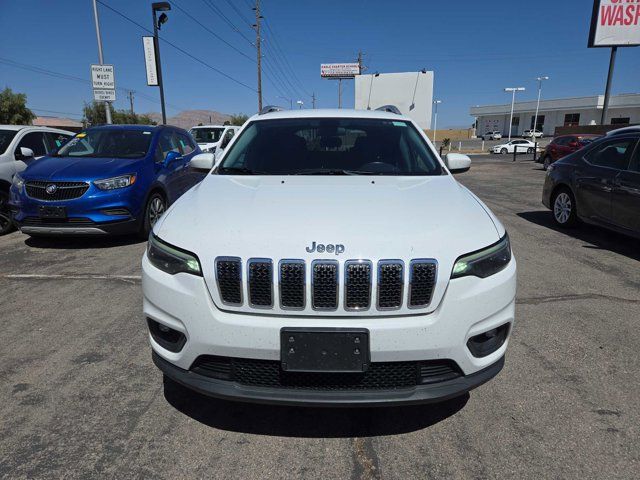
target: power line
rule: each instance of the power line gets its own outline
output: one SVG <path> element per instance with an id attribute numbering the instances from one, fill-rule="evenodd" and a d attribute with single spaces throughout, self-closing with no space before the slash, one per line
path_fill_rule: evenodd
<path id="1" fill-rule="evenodd" d="M 159 39 L 166 43 L 178 51 L 204 66 L 212 70 L 234 82 L 256 93 L 256 89 L 235 78 L 228 74 L 216 68 L 173 43 L 160 36 Z M 119 11 L 108 5 L 101 0 L 97 0 L 97 2 L 141 29 L 149 33 L 153 33 L 151 31 L 134 20 L 125 15 Z"/>
<path id="2" fill-rule="evenodd" d="M 211 9 L 215 13 L 219 16 L 237 33 L 253 47 L 255 46 L 252 41 L 248 37 L 244 35 L 238 27 L 223 13 L 221 9 L 214 4 L 209 0 L 202 0 L 205 5 Z"/>
<path id="3" fill-rule="evenodd" d="M 208 32 L 213 36 L 226 45 L 244 57 L 254 62 L 255 60 L 218 35 L 194 17 L 181 7 L 173 0 L 171 3 L 182 12 Z"/>
<path id="4" fill-rule="evenodd" d="M 226 3 L 230 5 L 231 7 L 242 21 L 250 27 L 252 26 L 252 22 L 244 16 L 244 15 L 230 0 L 226 0 Z M 252 7 L 247 0 L 246 4 L 248 9 L 251 9 Z"/>

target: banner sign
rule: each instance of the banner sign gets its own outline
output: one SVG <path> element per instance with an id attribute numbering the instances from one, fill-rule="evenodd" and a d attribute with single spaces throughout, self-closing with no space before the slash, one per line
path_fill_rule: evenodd
<path id="1" fill-rule="evenodd" d="M 588 47 L 594 47 L 636 46 L 640 45 L 640 0 L 594 0 Z"/>
<path id="2" fill-rule="evenodd" d="M 145 64 L 146 70 L 147 82 L 148 86 L 158 86 L 158 79 L 156 62 L 154 36 L 143 36 L 143 45 Z"/>

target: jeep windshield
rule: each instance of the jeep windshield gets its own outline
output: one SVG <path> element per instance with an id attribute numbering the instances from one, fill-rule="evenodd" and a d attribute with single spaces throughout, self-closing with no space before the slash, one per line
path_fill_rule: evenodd
<path id="1" fill-rule="evenodd" d="M 410 122 L 381 119 L 343 118 L 294 118 L 292 119 L 260 120 L 251 122 L 232 146 L 216 173 L 223 175 L 386 175 L 409 176 L 440 175 L 445 173 L 439 162 L 422 137 Z"/>
<path id="2" fill-rule="evenodd" d="M 148 152 L 152 135 L 151 130 L 134 130 L 105 128 L 107 129 L 92 129 L 79 133 L 63 146 L 52 156 L 61 157 L 93 157 L 136 158 L 144 157 Z"/>
<path id="3" fill-rule="evenodd" d="M 225 128 L 215 127 L 193 127 L 189 132 L 194 138 L 198 144 L 215 143 L 219 141 Z"/>

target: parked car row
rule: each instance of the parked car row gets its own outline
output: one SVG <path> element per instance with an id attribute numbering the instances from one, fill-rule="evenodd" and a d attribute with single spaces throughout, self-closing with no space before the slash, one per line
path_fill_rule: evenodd
<path id="1" fill-rule="evenodd" d="M 530 154 L 534 152 L 536 148 L 536 144 L 534 142 L 527 140 L 511 140 L 511 141 L 501 144 L 496 145 L 490 148 L 490 153 L 500 154 L 519 153 L 526 154 L 526 153 Z"/>
<path id="2" fill-rule="evenodd" d="M 576 144 L 570 148 L 579 148 L 548 166 L 543 191 L 543 204 L 552 211 L 556 224 L 562 227 L 573 227 L 580 221 L 601 226 L 622 233 L 640 238 L 640 127 L 628 127 L 591 140 L 580 147 Z"/>
<path id="3" fill-rule="evenodd" d="M 600 135 L 587 134 L 577 134 L 573 135 L 563 135 L 555 137 L 546 147 L 543 154 L 536 160 L 540 163 L 543 163 L 543 167 L 545 170 L 553 163 L 561 158 L 574 152 L 584 147 L 596 139 L 600 137 Z"/>

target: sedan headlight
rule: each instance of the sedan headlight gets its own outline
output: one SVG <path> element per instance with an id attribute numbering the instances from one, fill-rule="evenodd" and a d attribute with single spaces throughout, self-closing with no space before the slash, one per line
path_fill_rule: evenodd
<path id="1" fill-rule="evenodd" d="M 21 190 L 25 183 L 23 179 L 19 174 L 15 174 L 12 180 L 12 184 L 19 190 Z"/>
<path id="2" fill-rule="evenodd" d="M 163 271 L 172 275 L 182 272 L 199 276 L 203 276 L 199 260 L 196 255 L 172 246 L 162 241 L 152 233 L 149 238 L 147 252 L 147 256 L 149 260 L 154 266 Z"/>
<path id="3" fill-rule="evenodd" d="M 95 181 L 92 183 L 101 190 L 111 190 L 115 189 L 124 188 L 134 184 L 136 180 L 136 175 L 124 175 Z"/>
<path id="4" fill-rule="evenodd" d="M 509 239 L 507 233 L 505 236 L 497 243 L 479 251 L 468 254 L 458 258 L 454 265 L 451 276 L 452 279 L 467 276 L 474 276 L 482 278 L 488 277 L 502 270 L 507 266 L 511 259 L 511 249 Z"/>

